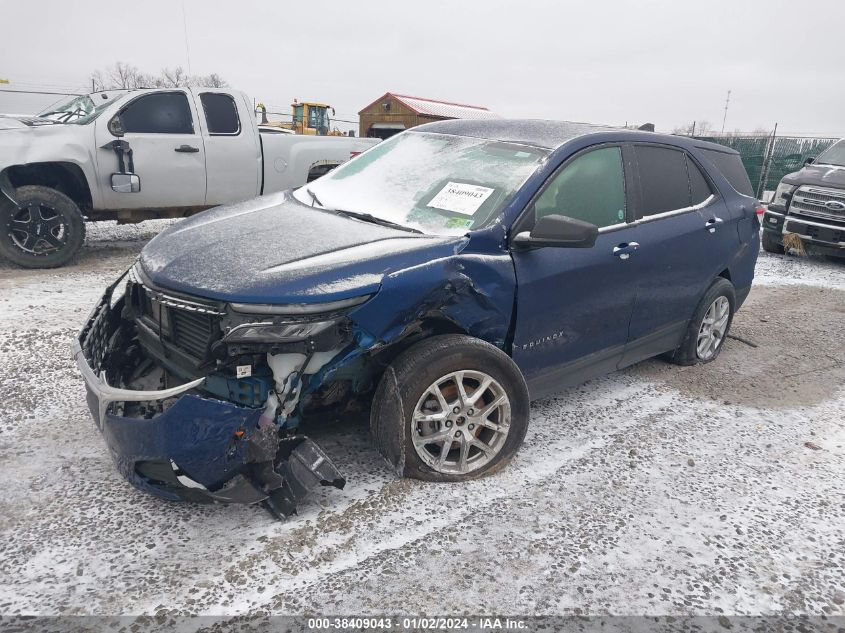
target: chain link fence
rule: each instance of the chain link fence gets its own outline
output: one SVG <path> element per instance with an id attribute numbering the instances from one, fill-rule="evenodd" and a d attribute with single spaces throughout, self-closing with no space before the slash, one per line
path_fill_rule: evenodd
<path id="1" fill-rule="evenodd" d="M 774 190 L 784 175 L 799 170 L 807 158 L 815 157 L 839 139 L 833 138 L 770 136 L 695 136 L 697 138 L 727 146 L 739 152 L 752 184 L 755 188 L 757 197 L 763 199 L 765 192 Z"/>

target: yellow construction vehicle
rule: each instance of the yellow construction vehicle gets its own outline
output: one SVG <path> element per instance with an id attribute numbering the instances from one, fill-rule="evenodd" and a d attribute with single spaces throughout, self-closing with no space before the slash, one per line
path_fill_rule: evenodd
<path id="1" fill-rule="evenodd" d="M 330 105 L 316 102 L 299 102 L 296 98 L 291 105 L 291 122 L 275 121 L 268 121 L 266 115 L 266 108 L 263 103 L 257 104 L 256 108 L 262 112 L 260 125 L 265 126 L 291 130 L 297 134 L 327 136 L 344 136 L 345 134 L 336 128 L 332 129 L 329 114 L 335 116 L 335 110 Z"/>

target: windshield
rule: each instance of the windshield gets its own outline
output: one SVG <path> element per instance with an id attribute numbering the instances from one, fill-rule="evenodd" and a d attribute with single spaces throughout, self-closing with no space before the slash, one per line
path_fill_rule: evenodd
<path id="1" fill-rule="evenodd" d="M 38 114 L 39 117 L 49 119 L 63 123 L 85 124 L 88 123 L 97 117 L 103 109 L 111 103 L 111 100 L 104 101 L 97 106 L 88 94 L 87 95 L 74 96 L 54 104 L 44 111 Z"/>
<path id="2" fill-rule="evenodd" d="M 519 188 L 547 155 L 546 151 L 537 148 L 483 139 L 430 133 L 406 132 L 384 141 L 353 160 L 337 168 L 325 176 L 297 190 L 294 195 L 302 203 L 334 210 L 368 214 L 378 219 L 416 229 L 428 234 L 460 235 L 471 229 L 481 227 L 496 217 L 514 192 Z"/>
<path id="3" fill-rule="evenodd" d="M 814 162 L 816 163 L 840 166 L 845 166 L 845 139 L 842 139 L 823 152 Z"/>

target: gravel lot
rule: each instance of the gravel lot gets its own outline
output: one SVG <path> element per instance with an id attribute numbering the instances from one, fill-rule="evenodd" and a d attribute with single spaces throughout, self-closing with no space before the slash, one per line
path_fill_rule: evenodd
<path id="1" fill-rule="evenodd" d="M 149 237 L 166 224 L 160 221 L 135 227 L 94 226 L 81 259 L 59 271 L 22 271 L 0 263 L 0 473 L 5 487 L 0 502 L 0 614 L 51 614 L 432 613 L 583 614 L 845 614 L 845 336 L 845 263 L 760 255 L 757 283 L 732 332 L 759 345 L 755 348 L 730 339 L 716 364 L 681 369 L 655 359 L 534 404 L 526 443 L 507 470 L 483 480 L 456 486 L 396 480 L 368 443 L 366 424 L 356 420 L 311 431 L 349 480 L 346 490 L 323 489 L 286 525 L 256 507 L 170 504 L 138 492 L 118 476 L 86 409 L 83 385 L 70 358 L 69 343 L 107 282 L 128 266 Z"/>

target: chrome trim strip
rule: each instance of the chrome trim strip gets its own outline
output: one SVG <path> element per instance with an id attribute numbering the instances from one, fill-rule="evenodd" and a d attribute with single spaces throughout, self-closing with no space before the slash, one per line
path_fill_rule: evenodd
<path id="1" fill-rule="evenodd" d="M 327 314 L 343 309 L 357 306 L 369 300 L 373 295 L 366 294 L 350 298 L 327 302 L 308 304 L 265 304 L 229 303 L 232 310 L 240 313 L 260 315 L 277 315 L 281 316 Z"/>
<path id="2" fill-rule="evenodd" d="M 113 387 L 108 384 L 105 379 L 98 376 L 89 365 L 82 351 L 79 341 L 74 339 L 72 343 L 72 354 L 77 366 L 87 385 L 94 393 L 98 400 L 98 426 L 102 427 L 108 407 L 112 402 L 133 401 L 157 401 L 177 396 L 198 386 L 204 382 L 206 378 L 200 378 L 185 384 L 165 390 L 145 391 L 131 390 Z"/>
<path id="3" fill-rule="evenodd" d="M 769 209 L 767 209 L 764 214 L 764 215 L 769 214 L 774 215 L 780 217 L 786 217 L 786 214 L 773 211 Z"/>
<path id="4" fill-rule="evenodd" d="M 657 220 L 687 213 L 693 211 L 697 211 L 702 209 L 709 205 L 715 199 L 715 195 L 711 193 L 709 197 L 700 203 L 696 205 L 664 212 L 657 214 L 646 216 L 629 223 L 620 223 L 599 228 L 598 232 L 601 233 L 609 232 L 626 227 L 631 227 Z"/>
<path id="5" fill-rule="evenodd" d="M 217 310 L 209 306 L 170 295 L 152 288 L 142 280 L 140 271 L 136 271 L 137 263 L 129 269 L 129 277 L 132 282 L 142 287 L 149 297 L 166 306 L 184 310 L 187 311 L 207 314 L 215 316 L 224 316 L 225 312 Z"/>

